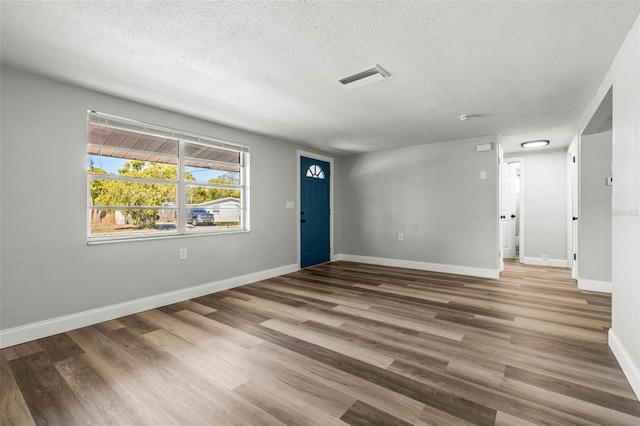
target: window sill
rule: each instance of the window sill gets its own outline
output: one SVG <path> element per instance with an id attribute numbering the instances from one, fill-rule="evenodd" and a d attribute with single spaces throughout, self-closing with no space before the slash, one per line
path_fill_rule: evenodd
<path id="1" fill-rule="evenodd" d="M 148 241 L 165 240 L 199 237 L 212 236 L 216 236 L 234 234 L 242 234 L 249 233 L 250 229 L 238 229 L 234 230 L 213 232 L 205 232 L 184 234 L 170 235 L 139 237 L 108 239 L 109 238 L 90 240 L 86 242 L 88 246 L 122 243 Z"/>

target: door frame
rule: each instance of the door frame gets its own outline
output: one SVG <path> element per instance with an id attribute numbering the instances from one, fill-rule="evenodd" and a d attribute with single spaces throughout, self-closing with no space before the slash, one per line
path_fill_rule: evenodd
<path id="1" fill-rule="evenodd" d="M 578 274 L 578 263 L 577 256 L 579 233 L 578 222 L 573 220 L 573 217 L 578 217 L 579 209 L 579 157 L 580 135 L 577 135 L 569 147 L 567 154 L 568 196 L 567 235 L 568 233 L 567 243 L 568 247 L 567 254 L 568 265 L 572 271 L 572 278 L 577 280 Z M 573 258 L 576 253 L 576 259 Z"/>
<path id="2" fill-rule="evenodd" d="M 301 157 L 311 158 L 329 163 L 330 167 L 330 172 L 329 176 L 330 182 L 329 191 L 330 225 L 330 261 L 334 261 L 334 187 L 335 175 L 334 158 L 319 154 L 302 150 L 297 150 L 296 161 L 296 201 L 295 218 L 297 249 L 297 261 L 298 269 L 301 269 L 301 244 L 300 221 L 300 208 L 301 198 L 300 193 L 301 189 L 300 182 L 300 161 Z"/>
<path id="3" fill-rule="evenodd" d="M 519 213 L 519 227 L 517 224 L 516 227 L 518 238 L 518 244 L 519 248 L 518 261 L 524 264 L 524 249 L 525 239 L 524 235 L 525 211 L 524 181 L 525 179 L 525 157 L 510 157 L 504 160 L 508 163 L 518 162 L 520 165 L 520 189 L 519 200 L 520 204 Z"/>
<path id="4" fill-rule="evenodd" d="M 497 198 L 496 209 L 497 231 L 498 261 L 498 274 L 500 275 L 504 270 L 503 241 L 502 225 L 500 215 L 501 215 L 502 197 L 502 181 L 504 157 L 504 150 L 502 144 L 498 144 L 497 153 L 498 158 L 497 165 Z"/>

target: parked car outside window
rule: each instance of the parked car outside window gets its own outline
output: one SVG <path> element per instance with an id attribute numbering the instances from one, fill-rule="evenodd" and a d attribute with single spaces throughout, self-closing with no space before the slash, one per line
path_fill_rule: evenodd
<path id="1" fill-rule="evenodd" d="M 187 218 L 190 223 L 194 226 L 203 225 L 214 225 L 214 215 L 206 210 L 204 209 L 187 209 Z"/>

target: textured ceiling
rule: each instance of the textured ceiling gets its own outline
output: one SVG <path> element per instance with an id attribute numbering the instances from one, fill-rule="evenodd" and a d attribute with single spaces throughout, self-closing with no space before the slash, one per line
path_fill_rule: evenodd
<path id="1" fill-rule="evenodd" d="M 74 84 L 243 129 L 293 141 L 337 153 L 361 152 L 495 134 L 505 135 L 507 152 L 529 137 L 551 139 L 553 147 L 568 145 L 574 124 L 592 98 L 640 9 L 639 1 L 459 2 L 317 2 L 2 2 L 2 63 Z M 392 74 L 388 80 L 346 91 L 336 80 L 377 64 Z M 457 119 L 463 114 L 475 116 L 465 123 Z"/>

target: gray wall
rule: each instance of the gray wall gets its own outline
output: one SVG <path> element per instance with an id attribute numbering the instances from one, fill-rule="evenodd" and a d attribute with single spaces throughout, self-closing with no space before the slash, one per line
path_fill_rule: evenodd
<path id="1" fill-rule="evenodd" d="M 605 179 L 612 175 L 611 163 L 612 159 L 612 133 L 610 131 L 591 135 L 585 135 L 581 136 L 579 153 L 580 157 L 580 175 L 578 224 L 579 228 L 578 260 L 579 264 L 578 273 L 580 279 L 585 279 L 606 282 L 611 282 L 612 225 L 611 208 L 612 186 L 605 186 Z"/>
<path id="2" fill-rule="evenodd" d="M 624 348 L 632 361 L 633 367 L 625 366 L 625 373 L 636 371 L 635 377 L 630 378 L 636 394 L 640 399 L 640 308 L 640 209 L 640 78 L 640 15 L 616 58 L 609 74 L 610 79 L 605 79 L 603 85 L 607 90 L 612 84 L 613 88 L 613 157 L 612 166 L 614 181 L 612 192 L 613 221 L 612 226 L 612 330 L 619 345 Z M 615 353 L 620 361 L 619 348 Z"/>
<path id="3" fill-rule="evenodd" d="M 351 156 L 342 159 L 341 241 L 342 253 L 346 254 L 497 270 L 498 266 L 497 217 L 497 155 L 495 138 L 484 138 L 412 147 Z M 494 142 L 494 151 L 476 153 L 476 144 Z M 418 229 L 419 241 L 413 242 L 414 229 Z M 480 171 L 486 171 L 487 179 L 480 180 Z M 398 233 L 404 233 L 404 241 L 398 241 Z"/>
<path id="4" fill-rule="evenodd" d="M 521 234 L 524 245 L 524 260 L 531 259 L 540 260 L 543 255 L 547 255 L 549 260 L 567 261 L 567 219 L 566 150 L 557 149 L 542 152 L 516 153 L 505 154 L 505 160 L 516 157 L 524 157 L 521 185 L 521 198 L 524 208 L 522 212 L 524 224 Z"/>
<path id="5" fill-rule="evenodd" d="M 297 209 L 286 209 L 286 201 L 296 201 L 296 145 L 287 143 L 48 80 L 7 68 L 1 68 L 1 141 L 2 145 L 1 172 L 1 306 L 0 327 L 5 329 L 211 282 L 297 263 L 296 246 Z M 251 232 L 247 233 L 107 244 L 87 247 L 86 140 L 86 113 L 89 109 L 211 136 L 249 145 L 251 150 L 250 171 Z M 188 248 L 188 260 L 178 261 L 178 250 L 183 247 Z"/>
<path id="6" fill-rule="evenodd" d="M 613 62 L 608 72 L 582 118 L 579 127 L 581 131 L 586 128 L 608 92 L 613 86 L 612 125 L 613 144 L 612 167 L 614 182 L 612 189 L 612 327 L 609 333 L 609 344 L 638 397 L 640 397 L 640 308 L 640 199 L 640 78 L 640 16 L 639 16 Z"/>

